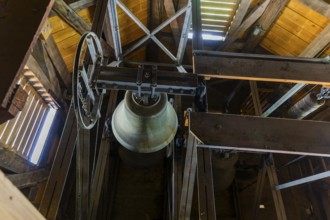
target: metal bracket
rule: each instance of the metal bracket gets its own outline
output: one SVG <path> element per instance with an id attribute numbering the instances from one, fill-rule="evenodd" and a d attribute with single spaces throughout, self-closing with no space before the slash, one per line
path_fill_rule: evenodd
<path id="1" fill-rule="evenodd" d="M 320 89 L 320 93 L 318 94 L 317 95 L 317 99 L 319 100 L 326 99 L 330 99 L 330 88 L 323 87 Z"/>
<path id="2" fill-rule="evenodd" d="M 157 74 L 158 70 L 157 66 L 152 66 L 152 70 L 151 83 L 151 98 L 154 98 L 155 96 L 155 90 L 157 86 Z"/>
<path id="3" fill-rule="evenodd" d="M 138 88 L 138 92 L 137 96 L 140 97 L 141 97 L 141 91 L 142 79 L 144 67 L 143 65 L 139 65 L 138 68 L 137 76 L 137 80 L 136 83 Z"/>

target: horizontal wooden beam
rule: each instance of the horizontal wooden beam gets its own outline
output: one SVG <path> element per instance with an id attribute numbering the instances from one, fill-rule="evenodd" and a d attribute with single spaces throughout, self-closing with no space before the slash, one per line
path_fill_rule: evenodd
<path id="1" fill-rule="evenodd" d="M 329 63 L 322 63 L 320 59 L 300 58 L 281 57 L 277 56 L 267 55 L 243 54 L 216 52 L 206 53 L 206 54 L 198 52 L 193 57 L 195 73 L 213 78 L 221 78 L 245 80 L 281 82 L 312 84 L 330 85 L 330 67 Z"/>
<path id="2" fill-rule="evenodd" d="M 250 152 L 294 154 L 299 155 L 321 156 L 330 157 L 330 147 L 329 149 L 330 138 L 328 134 L 330 129 L 330 123 L 326 122 L 299 120 L 271 118 L 266 118 L 251 116 L 245 116 L 208 113 L 190 113 L 190 130 L 200 142 L 199 147 L 204 147 L 226 149 Z"/>
<path id="3" fill-rule="evenodd" d="M 5 144 L 1 143 L 0 144 L 0 168 L 3 169 L 8 170 L 15 173 L 22 173 L 34 170 L 38 168 L 38 167 L 33 164 L 25 159 L 16 154 L 12 151 L 8 150 L 11 148 L 9 146 L 5 147 Z"/>
<path id="4" fill-rule="evenodd" d="M 37 185 L 38 184 L 41 182 L 46 181 L 49 175 L 49 170 L 45 169 L 46 168 L 43 168 L 24 173 L 19 174 L 15 174 L 7 175 L 7 178 L 18 188 L 25 188 Z"/>

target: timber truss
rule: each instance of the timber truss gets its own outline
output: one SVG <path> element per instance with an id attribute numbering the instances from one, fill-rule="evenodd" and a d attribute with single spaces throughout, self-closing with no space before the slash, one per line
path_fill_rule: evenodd
<path id="1" fill-rule="evenodd" d="M 96 219 L 98 207 L 104 182 L 105 171 L 110 152 L 109 145 L 113 145 L 109 129 L 103 129 L 103 124 L 112 114 L 116 104 L 117 90 L 133 90 L 137 92 L 153 92 L 158 91 L 173 94 L 179 99 L 181 95 L 191 95 L 196 97 L 196 109 L 208 110 L 206 92 L 202 92 L 206 85 L 202 77 L 235 79 L 240 80 L 299 83 L 264 113 L 260 112 L 263 117 L 253 117 L 195 112 L 189 113 L 189 130 L 186 143 L 186 157 L 183 173 L 178 173 L 173 167 L 173 178 L 182 178 L 182 184 L 173 181 L 171 203 L 171 219 L 190 219 L 193 192 L 196 173 L 197 177 L 200 219 L 216 220 L 211 158 L 211 149 L 260 153 L 265 155 L 263 172 L 257 182 L 261 188 L 266 171 L 271 181 L 278 219 L 286 219 L 285 211 L 280 190 L 286 187 L 328 176 L 328 172 L 292 183 L 282 184 L 278 183 L 271 154 L 276 153 L 330 157 L 329 138 L 330 123 L 269 118 L 265 118 L 280 105 L 306 84 L 330 85 L 329 61 L 325 59 L 318 59 L 283 57 L 266 55 L 244 54 L 207 51 L 203 50 L 200 4 L 199 0 L 188 1 L 187 5 L 178 11 L 155 29 L 151 31 L 119 0 L 97 1 L 96 12 L 97 17 L 91 30 L 97 34 L 85 35 L 89 51 L 89 58 L 76 58 L 73 93 L 75 97 L 74 103 L 78 121 L 81 126 L 77 129 L 72 106 L 70 109 L 55 161 L 60 161 L 64 155 L 72 155 L 75 144 L 76 148 L 76 219 Z M 142 65 L 138 68 L 119 67 L 126 56 L 150 39 L 157 44 L 171 59 L 178 71 L 161 71 L 156 68 L 162 65 L 157 63 L 151 70 L 144 69 Z M 120 38 L 116 6 L 118 6 L 147 34 L 124 52 L 122 48 Z M 178 49 L 175 56 L 154 35 L 185 12 L 185 17 Z M 44 199 L 40 209 L 45 216 L 52 218 L 56 216 L 64 185 L 56 184 L 50 179 L 45 190 L 50 193 Z M 111 26 L 111 35 L 116 61 L 109 64 L 104 62 L 100 44 L 97 39 L 101 36 L 104 19 L 109 19 Z M 193 33 L 193 64 L 194 73 L 188 73 L 182 64 L 191 22 Z M 90 146 L 90 130 L 84 129 L 93 127 L 98 126 L 102 132 L 100 146 L 95 146 L 99 155 L 94 155 L 94 164 L 90 163 L 90 153 L 94 146 Z M 68 173 L 68 167 L 58 167 L 54 165 L 50 176 L 65 181 L 66 175 L 58 177 L 57 173 Z M 111 90 L 106 115 L 101 116 L 102 99 L 107 90 Z M 255 206 L 259 205 L 258 200 L 262 190 L 258 189 Z M 68 154 L 63 154 L 69 145 Z M 173 164 L 177 163 L 175 155 Z M 254 105 L 260 107 L 260 102 Z"/>

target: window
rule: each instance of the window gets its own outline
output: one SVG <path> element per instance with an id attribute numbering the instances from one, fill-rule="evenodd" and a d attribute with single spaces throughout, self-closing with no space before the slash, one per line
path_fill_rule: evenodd
<path id="1" fill-rule="evenodd" d="M 237 10 L 240 1 L 236 0 L 200 0 L 201 6 L 202 33 L 202 36 L 204 40 L 224 41 Z M 191 28 L 188 38 L 192 39 L 193 36 Z"/>
<path id="2" fill-rule="evenodd" d="M 19 155 L 37 165 L 41 155 L 49 132 L 56 113 L 56 109 L 46 103 L 42 97 L 36 92 L 34 88 L 27 83 L 22 79 L 19 83 L 28 94 L 28 97 L 23 109 L 12 119 L 0 125 L 0 142 L 7 148 Z"/>

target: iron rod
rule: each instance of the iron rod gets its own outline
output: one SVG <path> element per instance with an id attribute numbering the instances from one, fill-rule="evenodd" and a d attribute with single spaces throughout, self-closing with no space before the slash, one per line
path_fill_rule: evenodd
<path id="1" fill-rule="evenodd" d="M 285 102 L 300 90 L 307 84 L 305 84 L 299 83 L 294 86 L 284 95 L 269 108 L 262 114 L 263 117 L 267 117 L 268 116 L 272 113 Z"/>
<path id="2" fill-rule="evenodd" d="M 130 11 L 120 0 L 116 0 L 118 5 L 119 5 L 122 10 L 135 22 L 148 36 L 150 33 L 149 29 Z"/>
<path id="3" fill-rule="evenodd" d="M 326 171 L 318 174 L 313 175 L 299 179 L 293 181 L 278 185 L 276 187 L 275 186 L 276 190 L 280 190 L 294 186 L 310 182 L 325 178 L 330 177 L 330 171 Z"/>

